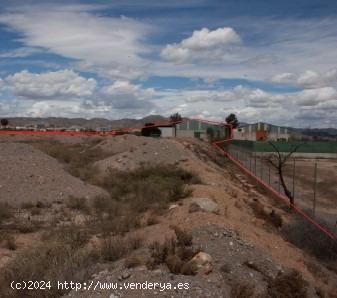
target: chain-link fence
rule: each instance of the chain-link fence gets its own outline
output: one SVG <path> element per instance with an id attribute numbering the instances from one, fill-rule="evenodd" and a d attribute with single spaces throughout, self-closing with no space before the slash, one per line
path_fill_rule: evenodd
<path id="1" fill-rule="evenodd" d="M 294 197 L 295 204 L 312 217 L 329 228 L 333 232 L 337 235 L 337 159 L 331 159 L 299 158 L 295 154 L 288 158 L 283 171 L 285 184 Z M 225 149 L 246 168 L 252 172 L 279 193 L 284 194 L 284 190 L 277 169 L 271 164 L 270 160 L 277 157 L 277 153 L 264 153 L 254 152 L 248 149 L 233 145 L 230 145 Z"/>

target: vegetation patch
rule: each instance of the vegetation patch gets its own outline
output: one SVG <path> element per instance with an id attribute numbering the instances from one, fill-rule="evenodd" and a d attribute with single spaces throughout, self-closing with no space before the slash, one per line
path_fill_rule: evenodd
<path id="1" fill-rule="evenodd" d="M 197 274 L 198 268 L 196 264 L 192 259 L 199 251 L 192 248 L 193 247 L 187 247 L 192 245 L 192 240 L 187 232 L 175 228 L 177 239 L 166 239 L 164 243 L 154 242 L 150 246 L 151 257 L 146 264 L 149 269 L 155 269 L 158 265 L 165 264 L 171 273 L 176 274 L 193 275 Z M 184 239 L 188 239 L 188 241 L 181 241 L 182 234 Z M 178 239 L 179 236 L 180 242 Z"/>
<path id="2" fill-rule="evenodd" d="M 336 264 L 337 260 L 337 241 L 330 238 L 315 227 L 311 224 L 304 220 L 300 218 L 295 218 L 282 229 L 283 235 L 284 238 L 296 246 L 304 250 L 314 256 L 318 259 L 328 264 Z M 316 218 L 316 220 L 323 226 L 327 226 L 323 220 Z"/>
<path id="3" fill-rule="evenodd" d="M 59 297 L 67 292 L 61 289 L 57 289 L 56 281 L 84 281 L 91 275 L 95 259 L 93 251 L 89 249 L 85 245 L 87 241 L 80 240 L 78 234 L 73 235 L 74 229 L 68 229 L 56 230 L 55 233 L 49 232 L 44 241 L 36 246 L 28 248 L 18 252 L 15 256 L 2 270 L 0 283 L 6 286 L 0 287 L 0 297 Z M 13 281 L 20 282 L 29 280 L 46 281 L 51 281 L 52 285 L 50 289 L 43 290 L 29 290 L 23 289 L 16 291 L 10 289 L 9 284 Z"/>
<path id="4" fill-rule="evenodd" d="M 268 286 L 267 292 L 269 297 L 281 298 L 304 298 L 308 297 L 307 292 L 307 283 L 302 277 L 300 273 L 294 270 L 287 273 L 279 273 L 275 279 L 269 281 Z"/>

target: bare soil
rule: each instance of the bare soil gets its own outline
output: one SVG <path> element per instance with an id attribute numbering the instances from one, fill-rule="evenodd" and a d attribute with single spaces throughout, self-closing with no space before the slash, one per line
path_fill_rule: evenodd
<path id="1" fill-rule="evenodd" d="M 155 241 L 161 242 L 174 235 L 173 225 L 192 233 L 194 246 L 211 255 L 212 259 L 212 270 L 206 274 L 201 272 L 194 276 L 177 275 L 170 273 L 164 264 L 152 271 L 143 265 L 130 269 L 125 268 L 125 259 L 97 264 L 96 272 L 90 279 L 103 282 L 116 281 L 133 282 L 190 282 L 190 289 L 182 292 L 173 291 L 95 291 L 71 292 L 66 296 L 73 297 L 248 297 L 243 295 L 234 296 L 233 288 L 248 285 L 253 291 L 252 297 L 268 297 L 268 286 L 278 273 L 287 272 L 293 269 L 299 272 L 306 282 L 307 297 L 322 297 L 320 290 L 328 297 L 336 298 L 337 275 L 322 263 L 285 240 L 281 233 L 282 227 L 277 227 L 264 217 L 260 217 L 252 207 L 257 202 L 262 205 L 263 214 L 279 214 L 284 224 L 290 223 L 293 215 L 285 207 L 277 203 L 231 164 L 216 153 L 210 144 L 198 140 L 182 139 L 156 139 L 132 136 L 120 136 L 115 138 L 103 139 L 95 144 L 89 138 L 57 140 L 63 142 L 91 143 L 90 148 L 99 148 L 105 152 L 101 160 L 95 160 L 89 165 L 100 170 L 96 174 L 105 176 L 107 170 L 133 169 L 146 164 L 166 163 L 176 165 L 199 175 L 201 182 L 190 186 L 193 192 L 190 196 L 172 205 L 158 215 L 151 225 L 141 225 L 125 234 L 129 236 L 137 235 L 143 239 L 143 247 L 133 253 L 145 256 L 148 252 L 148 246 Z M 64 164 L 23 142 L 30 142 L 28 138 L 17 143 L 15 136 L 0 142 L 1 154 L 0 158 L 1 168 L 7 169 L 0 172 L 0 190 L 1 200 L 18 203 L 35 199 L 53 201 L 60 199 L 60 192 L 80 197 L 98 194 L 105 191 L 70 175 L 65 169 Z M 0 262 L 3 266 L 18 253 L 40 240 L 41 230 L 29 233 L 16 233 L 18 247 L 16 251 L 12 251 L 2 246 L 0 250 Z M 51 214 L 56 214 L 62 223 L 62 215 L 69 222 L 80 224 L 85 222 L 87 216 L 80 210 L 71 210 L 62 204 L 54 204 L 41 210 L 42 215 L 35 215 L 31 218 L 48 214 L 44 219 L 53 218 Z M 219 210 L 217 214 L 198 211 L 191 212 L 190 206 L 193 198 L 209 198 L 218 204 Z M 332 268 L 337 263 L 331 263 Z M 44 229 L 49 229 L 47 224 Z"/>

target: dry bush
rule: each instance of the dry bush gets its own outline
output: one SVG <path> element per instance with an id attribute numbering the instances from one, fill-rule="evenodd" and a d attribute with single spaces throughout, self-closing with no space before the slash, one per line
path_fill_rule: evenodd
<path id="1" fill-rule="evenodd" d="M 162 244 L 156 241 L 152 243 L 149 247 L 149 248 L 151 252 L 152 261 L 153 265 L 159 265 L 165 262 L 166 258 L 170 255 L 174 255 L 175 254 L 176 246 L 174 239 L 166 239 Z"/>
<path id="2" fill-rule="evenodd" d="M 311 224 L 301 218 L 295 218 L 282 229 L 284 238 L 296 246 L 306 251 L 314 256 L 318 259 L 331 263 L 337 261 L 337 241 L 328 237 L 315 227 Z M 317 223 L 318 222 L 323 226 L 328 226 L 322 219 L 316 218 Z"/>
<path id="3" fill-rule="evenodd" d="M 23 221 L 22 220 L 15 223 L 14 229 L 21 233 L 25 234 L 32 233 L 36 232 L 36 231 L 40 230 L 42 225 L 40 221 L 33 220 Z"/>
<path id="4" fill-rule="evenodd" d="M 127 268 L 132 268 L 143 265 L 145 263 L 144 259 L 139 256 L 135 255 L 131 255 L 131 256 L 126 257 L 124 261 L 124 266 Z"/>
<path id="5" fill-rule="evenodd" d="M 176 248 L 176 253 L 179 258 L 184 261 L 188 261 L 192 259 L 197 253 L 201 251 L 198 247 L 197 249 L 190 247 L 180 246 Z"/>
<path id="6" fill-rule="evenodd" d="M 86 198 L 79 197 L 69 196 L 65 201 L 66 206 L 71 209 L 78 210 L 88 213 L 89 211 L 88 203 Z"/>
<path id="7" fill-rule="evenodd" d="M 36 207 L 34 203 L 30 202 L 24 202 L 21 204 L 21 208 L 24 209 L 32 209 L 32 208 Z"/>
<path id="8" fill-rule="evenodd" d="M 191 261 L 186 261 L 188 262 L 184 262 L 181 268 L 181 272 L 180 273 L 184 275 L 196 275 L 198 273 L 198 269 L 197 265 L 193 262 Z"/>
<path id="9" fill-rule="evenodd" d="M 258 200 L 254 200 L 254 201 L 250 203 L 250 205 L 256 217 L 264 220 L 267 222 L 271 223 L 274 227 L 278 228 L 282 227 L 283 222 L 282 217 L 273 210 L 270 213 L 265 210 L 263 204 L 261 204 Z"/>
<path id="10" fill-rule="evenodd" d="M 184 230 L 183 230 L 176 226 L 174 226 L 172 227 L 175 232 L 177 240 L 177 244 L 180 246 L 191 246 L 192 244 L 193 237 L 192 234 Z"/>
<path id="11" fill-rule="evenodd" d="M 31 208 L 30 212 L 32 216 L 40 215 L 41 213 L 41 209 L 36 207 L 32 207 L 34 208 Z"/>
<path id="12" fill-rule="evenodd" d="M 140 236 L 136 235 L 132 236 L 131 236 L 127 238 L 128 244 L 129 242 L 129 247 L 133 250 L 135 250 L 141 248 L 143 244 L 143 240 Z"/>
<path id="13" fill-rule="evenodd" d="M 181 169 L 171 166 L 157 165 L 155 166 L 142 167 L 132 171 L 112 171 L 103 180 L 99 186 L 103 187 L 110 193 L 112 198 L 119 200 L 123 198 L 131 203 L 133 208 L 140 212 L 146 211 L 150 206 L 161 207 L 168 203 L 188 196 L 190 193 L 185 186 L 194 176 L 190 173 Z"/>
<path id="14" fill-rule="evenodd" d="M 305 260 L 305 264 L 308 270 L 315 278 L 320 279 L 323 283 L 328 284 L 329 280 L 329 276 L 328 275 L 321 265 L 313 260 Z"/>
<path id="15" fill-rule="evenodd" d="M 166 264 L 171 273 L 175 274 L 194 275 L 196 274 L 198 269 L 195 263 L 190 260 L 196 255 L 199 250 L 195 250 L 190 247 L 186 247 L 192 244 L 192 236 L 189 234 L 181 230 L 176 228 L 175 230 L 176 234 L 178 240 L 170 239 L 166 239 L 164 243 L 155 242 L 150 245 L 151 258 L 147 264 L 148 269 L 153 269 L 157 266 L 161 264 Z"/>
<path id="16" fill-rule="evenodd" d="M 58 297 L 67 292 L 66 290 L 57 289 L 56 281 L 85 281 L 92 273 L 92 269 L 95 263 L 94 256 L 91 251 L 84 244 L 84 242 L 79 242 L 73 238 L 72 231 L 64 230 L 62 231 L 57 231 L 54 236 L 51 231 L 49 236 L 40 244 L 36 246 L 28 248 L 18 252 L 12 260 L 2 268 L 2 273 L 0 277 L 0 284 L 7 285 L 0 288 L 0 297 Z M 53 286 L 50 290 L 22 290 L 14 291 L 8 287 L 11 281 L 21 282 L 29 280 L 38 280 L 51 281 Z"/>
<path id="17" fill-rule="evenodd" d="M 236 282 L 238 283 L 233 283 L 231 286 L 231 298 L 249 298 L 254 297 L 255 293 L 254 286 L 251 285 L 247 283 L 241 282 Z M 273 296 L 272 296 L 270 297 L 277 298 Z"/>
<path id="18" fill-rule="evenodd" d="M 181 272 L 183 264 L 182 260 L 176 255 L 170 255 L 166 258 L 165 262 L 167 266 L 171 273 L 176 274 L 182 273 Z"/>
<path id="19" fill-rule="evenodd" d="M 55 241 L 59 243 L 63 243 L 69 246 L 73 249 L 77 249 L 84 246 L 88 243 L 90 237 L 89 236 L 88 232 L 83 228 L 79 226 L 72 224 L 73 225 L 66 226 L 62 226 L 43 233 L 42 238 L 43 241 Z"/>
<path id="20" fill-rule="evenodd" d="M 137 237 L 124 238 L 120 236 L 109 236 L 102 239 L 100 244 L 99 253 L 102 260 L 107 261 L 113 262 L 123 257 L 128 254 L 133 250 L 140 248 L 142 244 L 141 238 Z"/>
<path id="21" fill-rule="evenodd" d="M 15 237 L 12 235 L 7 234 L 6 236 L 5 234 L 4 240 L 5 248 L 10 249 L 8 250 L 13 250 L 13 251 L 17 249 L 17 246 Z"/>
<path id="22" fill-rule="evenodd" d="M 307 292 L 307 282 L 304 280 L 299 272 L 294 270 L 289 271 L 291 272 L 285 273 L 279 273 L 277 277 L 269 280 L 268 285 L 267 292 L 269 296 L 267 297 L 284 298 L 304 298 L 308 297 Z"/>
<path id="23" fill-rule="evenodd" d="M 95 147 L 99 141 L 93 140 L 88 139 L 86 142 L 73 144 L 71 143 L 64 143 L 54 140 L 45 140 L 28 142 L 36 148 L 53 157 L 66 165 L 66 170 L 71 174 L 85 181 L 89 181 L 90 179 L 94 177 L 91 167 L 92 164 L 97 161 L 105 158 L 108 156 L 107 153 L 103 152 L 99 147 Z"/>
<path id="24" fill-rule="evenodd" d="M 10 206 L 8 204 L 0 202 L 0 224 L 4 222 L 6 220 L 12 217 L 12 214 Z"/>
<path id="25" fill-rule="evenodd" d="M 114 237 L 108 237 L 103 239 L 100 246 L 100 254 L 101 258 L 105 261 L 109 261 L 113 262 L 119 259 L 124 256 L 129 252 L 129 248 L 127 242 L 120 236 L 116 236 Z"/>
<path id="26" fill-rule="evenodd" d="M 151 213 L 148 217 L 146 221 L 147 226 L 155 225 L 156 224 L 160 223 L 158 216 L 153 213 Z"/>
<path id="27" fill-rule="evenodd" d="M 191 191 L 185 186 L 192 180 L 194 175 L 181 169 L 171 166 L 158 166 L 144 167 L 131 171 L 110 171 L 106 177 L 98 182 L 98 186 L 102 187 L 110 193 L 110 198 L 105 198 L 99 197 L 95 198 L 91 206 L 93 211 L 96 222 L 95 227 L 105 232 L 125 233 L 135 228 L 140 227 L 141 217 L 144 212 L 149 211 L 153 218 L 153 223 L 157 222 L 154 216 L 163 212 L 169 203 L 180 199 L 190 195 Z M 148 223 L 151 224 L 151 219 Z"/>

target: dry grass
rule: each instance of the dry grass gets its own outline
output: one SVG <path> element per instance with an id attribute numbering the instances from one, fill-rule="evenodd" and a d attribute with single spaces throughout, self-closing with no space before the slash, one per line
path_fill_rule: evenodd
<path id="1" fill-rule="evenodd" d="M 292 222 L 282 228 L 283 236 L 286 240 L 290 242 L 314 256 L 318 259 L 330 263 L 337 262 L 337 241 L 330 238 L 324 234 L 319 230 L 311 224 L 307 222 L 301 218 L 294 218 Z M 322 219 L 316 218 L 315 220 L 324 226 L 327 226 Z"/>
<path id="2" fill-rule="evenodd" d="M 251 284 L 241 282 L 237 282 L 237 283 L 232 284 L 231 289 L 231 298 L 249 298 L 254 297 L 255 293 L 254 286 L 250 285 Z M 273 296 L 272 296 L 270 297 L 277 298 Z"/>
<path id="3" fill-rule="evenodd" d="M 24 220 L 20 220 L 14 224 L 13 229 L 18 232 L 24 234 L 33 233 L 41 229 L 41 222 L 34 220 L 28 220 L 30 221 Z"/>
<path id="4" fill-rule="evenodd" d="M 271 224 L 275 227 L 277 228 L 281 228 L 283 224 L 283 220 L 281 216 L 274 210 L 270 211 L 272 212 L 267 212 L 264 208 L 263 204 L 261 204 L 258 200 L 254 200 L 254 201 L 250 203 L 250 205 L 253 211 L 254 215 L 258 218 L 260 218 Z"/>
<path id="5" fill-rule="evenodd" d="M 192 236 L 190 233 L 184 230 L 183 230 L 176 226 L 173 227 L 173 228 L 175 232 L 177 240 L 177 244 L 180 246 L 191 246 L 192 244 L 193 237 Z"/>
<path id="6" fill-rule="evenodd" d="M 128 172 L 112 171 L 102 180 L 97 184 L 109 192 L 110 198 L 99 197 L 95 198 L 90 206 L 93 212 L 95 222 L 96 232 L 107 232 L 124 233 L 139 227 L 144 213 L 149 211 L 148 224 L 155 224 L 159 221 L 156 216 L 163 213 L 170 202 L 174 202 L 191 194 L 191 190 L 186 185 L 193 179 L 194 175 L 179 168 L 166 166 L 152 166 L 150 167 L 144 167 Z"/>
<path id="7" fill-rule="evenodd" d="M 91 167 L 93 163 L 99 160 L 106 158 L 108 155 L 97 147 L 93 147 L 98 144 L 101 140 L 97 139 L 89 140 L 85 142 L 73 144 L 74 143 L 64 143 L 54 140 L 49 139 L 45 140 L 26 142 L 38 149 L 49 155 L 53 157 L 65 165 L 66 170 L 71 174 L 85 181 L 89 181 L 93 176 L 92 169 Z"/>
<path id="8" fill-rule="evenodd" d="M 132 251 L 137 249 L 141 247 L 142 243 L 142 239 L 137 237 L 128 238 L 124 238 L 120 236 L 111 236 L 104 238 L 101 242 L 99 250 L 100 256 L 103 261 L 113 262 L 127 255 Z"/>
<path id="9" fill-rule="evenodd" d="M 0 202 L 0 225 L 6 220 L 7 220 L 12 217 L 12 214 L 10 206 L 8 204 Z"/>
<path id="10" fill-rule="evenodd" d="M 0 238 L 0 243 L 2 243 L 3 247 L 7 248 L 8 249 L 13 251 L 17 249 L 17 245 L 15 236 L 7 233 Z"/>
<path id="11" fill-rule="evenodd" d="M 307 282 L 303 280 L 303 279 L 300 273 L 294 270 L 287 273 L 279 273 L 275 279 L 269 281 L 268 286 L 267 292 L 269 296 L 267 297 L 284 298 L 304 298 L 308 297 L 307 292 Z"/>
<path id="12" fill-rule="evenodd" d="M 127 268 L 132 268 L 143 265 L 145 263 L 144 259 L 139 256 L 135 255 L 131 255 L 131 256 L 126 257 L 124 262 L 124 266 Z"/>
<path id="13" fill-rule="evenodd" d="M 80 240 L 77 232 L 74 236 L 74 228 L 69 229 L 55 230 L 55 233 L 51 232 L 46 236 L 43 242 L 33 247 L 27 248 L 18 252 L 12 260 L 2 269 L 1 282 L 2 285 L 9 285 L 11 281 L 46 280 L 50 280 L 54 286 L 49 290 L 26 290 L 14 291 L 5 286 L 0 288 L 0 297 L 59 297 L 67 291 L 58 290 L 55 283 L 59 280 L 85 281 L 90 276 L 91 270 L 94 266 L 94 257 L 91 250 L 86 247 L 86 241 Z"/>
<path id="14" fill-rule="evenodd" d="M 149 215 L 146 222 L 147 226 L 155 225 L 156 224 L 160 223 L 159 217 L 156 214 L 152 213 L 150 214 Z"/>
<path id="15" fill-rule="evenodd" d="M 83 212 L 87 213 L 89 212 L 89 208 L 87 200 L 84 198 L 79 197 L 69 196 L 65 201 L 66 206 L 71 209 L 83 211 Z"/>
<path id="16" fill-rule="evenodd" d="M 195 250 L 190 247 L 185 246 L 186 244 L 189 246 L 192 244 L 192 239 L 190 235 L 184 231 L 176 228 L 175 230 L 177 240 L 179 235 L 180 242 L 174 239 L 166 239 L 164 243 L 154 242 L 150 246 L 151 257 L 146 266 L 150 269 L 155 269 L 158 265 L 163 264 L 167 266 L 171 273 L 175 274 L 194 275 L 196 274 L 198 269 L 195 263 L 190 260 L 200 251 Z"/>
<path id="17" fill-rule="evenodd" d="M 150 206 L 153 206 L 152 210 L 165 207 L 167 203 L 173 202 L 190 195 L 190 190 L 185 185 L 190 183 L 194 179 L 194 175 L 182 169 L 175 167 L 156 165 L 158 166 L 147 166 L 131 171 L 110 171 L 109 175 L 105 176 L 103 180 L 97 184 L 108 191 L 113 199 L 127 201 L 132 205 L 132 209 L 141 212 L 148 210 Z"/>

